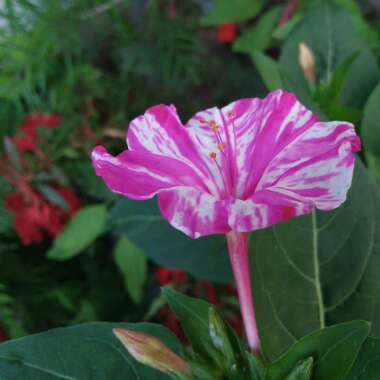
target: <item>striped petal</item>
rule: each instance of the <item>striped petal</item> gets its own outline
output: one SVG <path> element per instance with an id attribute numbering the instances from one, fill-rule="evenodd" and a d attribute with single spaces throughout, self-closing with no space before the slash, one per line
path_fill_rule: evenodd
<path id="1" fill-rule="evenodd" d="M 99 146 L 92 151 L 92 161 L 97 175 L 101 176 L 107 185 L 113 192 L 121 194 L 133 199 L 139 200 L 152 198 L 156 194 L 163 190 L 171 189 L 181 186 L 187 186 L 196 188 L 202 191 L 207 191 L 207 190 L 201 179 L 192 168 L 180 161 L 168 157 L 155 155 L 151 153 L 145 152 L 125 151 L 117 156 L 113 156 L 106 151 L 103 147 Z"/>
<path id="2" fill-rule="evenodd" d="M 299 102 L 294 95 L 285 91 L 279 90 L 270 93 L 265 99 L 245 99 L 239 100 L 223 108 L 222 112 L 229 121 L 228 130 L 233 131 L 234 139 L 235 162 L 236 166 L 235 186 L 237 197 L 244 199 L 250 197 L 256 190 L 257 185 L 268 165 L 276 155 L 284 149 L 301 134 L 308 130 L 318 119 Z"/>
<path id="3" fill-rule="evenodd" d="M 170 157 L 182 162 L 192 167 L 208 186 L 210 192 L 216 192 L 215 185 L 209 178 L 209 174 L 207 169 L 204 165 L 203 159 L 199 157 L 199 153 L 195 146 L 193 141 L 179 119 L 176 109 L 174 105 L 167 106 L 161 104 L 149 108 L 143 115 L 139 116 L 132 121 L 129 126 L 127 136 L 127 142 L 129 149 L 133 151 L 148 152 L 162 156 Z"/>
<path id="4" fill-rule="evenodd" d="M 219 200 L 207 193 L 194 189 L 184 187 L 169 191 L 161 192 L 158 196 L 159 206 L 162 214 L 169 222 L 172 226 L 180 230 L 192 238 L 197 238 L 204 235 L 224 233 L 230 231 L 227 220 L 228 219 L 227 208 L 227 201 L 223 200 Z"/>
<path id="5" fill-rule="evenodd" d="M 244 200 L 237 199 L 233 201 L 230 207 L 229 212 L 228 222 L 231 229 L 240 232 L 251 231 L 268 227 L 272 225 L 289 219 L 293 217 L 303 215 L 309 213 L 313 206 L 311 202 L 302 202 L 288 195 L 280 194 L 267 190 L 265 190 L 254 194 L 251 198 Z"/>
<path id="6" fill-rule="evenodd" d="M 330 210 L 335 208 L 345 201 L 347 193 L 351 185 L 354 166 L 354 153 L 360 149 L 360 142 L 352 124 L 341 122 L 318 122 L 300 135 L 274 157 L 263 173 L 257 186 L 256 191 L 263 189 L 274 191 L 279 194 L 290 195 L 301 202 L 310 203 L 322 210 Z"/>

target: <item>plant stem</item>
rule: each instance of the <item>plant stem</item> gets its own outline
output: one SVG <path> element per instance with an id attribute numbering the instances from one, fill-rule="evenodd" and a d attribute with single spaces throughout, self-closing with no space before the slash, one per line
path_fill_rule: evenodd
<path id="1" fill-rule="evenodd" d="M 252 351 L 258 353 L 260 344 L 253 303 L 248 256 L 248 234 L 233 231 L 226 234 L 226 235 L 230 260 L 236 285 L 238 294 L 243 321 L 248 343 Z"/>

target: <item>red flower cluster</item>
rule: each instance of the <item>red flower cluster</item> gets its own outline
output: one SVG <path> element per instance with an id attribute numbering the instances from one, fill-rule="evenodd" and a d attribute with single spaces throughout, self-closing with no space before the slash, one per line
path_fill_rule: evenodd
<path id="1" fill-rule="evenodd" d="M 172 284 L 178 286 L 184 286 L 187 293 L 192 296 L 204 297 L 211 303 L 217 305 L 223 309 L 226 307 L 225 302 L 218 296 L 218 292 L 216 287 L 213 283 L 204 281 L 195 282 L 191 283 L 191 280 L 185 271 L 177 270 L 173 270 L 161 267 L 156 270 L 155 275 L 157 282 L 161 285 Z M 186 338 L 180 325 L 174 314 L 168 306 L 167 306 L 162 309 L 161 314 L 165 325 L 175 333 L 181 340 L 185 342 Z M 238 310 L 228 310 L 225 316 L 227 320 L 240 336 L 242 333 L 242 320 Z M 227 286 L 222 290 L 229 295 L 236 295 L 235 287 Z"/>
<path id="2" fill-rule="evenodd" d="M 20 129 L 22 134 L 18 136 L 12 137 L 11 140 L 17 148 L 20 154 L 21 154 L 27 151 L 33 151 L 37 149 L 37 127 L 42 126 L 50 128 L 54 128 L 58 126 L 61 121 L 60 116 L 55 114 L 51 115 L 38 114 L 32 114 L 25 118 L 23 125 L 21 125 Z"/>
<path id="3" fill-rule="evenodd" d="M 79 201 L 74 192 L 69 187 L 61 187 L 55 189 L 66 202 L 68 206 L 67 210 L 46 200 L 42 195 L 37 192 L 29 192 L 28 196 L 20 191 L 8 194 L 5 200 L 6 207 L 15 215 L 14 224 L 16 231 L 21 240 L 24 245 L 30 245 L 35 242 L 40 243 L 47 237 L 54 237 L 60 233 L 69 217 L 75 213 L 80 207 Z"/>
<path id="4" fill-rule="evenodd" d="M 17 148 L 22 168 L 14 168 L 9 157 L 5 156 L 0 165 L 0 171 L 13 187 L 15 191 L 8 194 L 5 198 L 5 207 L 14 214 L 14 225 L 17 233 L 24 245 L 29 245 L 35 242 L 38 243 L 49 237 L 54 237 L 60 233 L 69 217 L 79 209 L 80 203 L 73 190 L 68 187 L 59 186 L 55 181 L 50 181 L 47 185 L 61 197 L 63 201 L 67 204 L 67 209 L 46 199 L 43 194 L 34 188 L 32 181 L 34 174 L 31 168 L 35 169 L 36 165 L 30 165 L 30 160 L 28 161 L 24 156 L 26 152 L 33 152 L 37 161 L 37 167 L 47 170 L 51 162 L 49 158 L 39 147 L 45 142 L 40 139 L 36 129 L 41 126 L 48 128 L 56 128 L 60 123 L 60 117 L 57 115 L 32 114 L 25 118 L 24 122 L 20 127 L 21 134 L 8 139 Z"/>
<path id="5" fill-rule="evenodd" d="M 218 26 L 218 41 L 222 43 L 226 43 L 234 41 L 236 39 L 237 31 L 237 27 L 235 23 L 226 23 Z"/>

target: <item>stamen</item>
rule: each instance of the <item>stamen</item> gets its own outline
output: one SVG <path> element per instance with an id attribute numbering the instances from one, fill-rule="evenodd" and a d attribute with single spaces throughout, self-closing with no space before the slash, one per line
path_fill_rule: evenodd
<path id="1" fill-rule="evenodd" d="M 209 120 L 209 125 L 212 130 L 215 131 L 219 131 L 217 130 L 221 127 L 213 120 L 211 120 L 210 122 Z"/>
<path id="2" fill-rule="evenodd" d="M 207 123 L 205 119 L 201 117 L 200 119 L 199 117 L 199 122 L 202 124 L 206 124 Z"/>
<path id="3" fill-rule="evenodd" d="M 232 118 L 236 117 L 236 113 L 234 111 L 231 111 L 227 112 L 227 117 L 231 119 Z"/>
<path id="4" fill-rule="evenodd" d="M 211 159 L 216 160 L 217 156 L 218 155 L 214 152 L 210 152 L 209 155 Z"/>
<path id="5" fill-rule="evenodd" d="M 224 144 L 223 143 L 219 143 L 215 146 L 217 146 L 218 150 L 222 151 L 224 148 Z"/>

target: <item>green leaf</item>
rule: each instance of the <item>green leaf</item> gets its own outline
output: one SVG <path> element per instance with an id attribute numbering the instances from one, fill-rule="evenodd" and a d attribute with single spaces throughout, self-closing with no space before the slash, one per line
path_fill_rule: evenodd
<path id="1" fill-rule="evenodd" d="M 368 168 L 371 174 L 374 178 L 377 184 L 380 185 L 380 158 L 374 155 L 367 151 L 368 152 L 365 152 L 366 161 L 367 161 Z"/>
<path id="2" fill-rule="evenodd" d="M 357 109 L 332 103 L 328 105 L 328 111 L 329 119 L 332 120 L 344 120 L 352 123 L 356 125 L 359 124 L 362 119 L 363 114 L 362 111 Z"/>
<path id="3" fill-rule="evenodd" d="M 107 225 L 110 230 L 117 235 L 125 236 L 155 262 L 162 266 L 186 270 L 196 277 L 222 283 L 232 282 L 232 276 L 229 264 L 226 245 L 224 236 L 210 236 L 193 240 L 171 226 L 161 215 L 155 199 L 142 202 L 135 201 L 124 198 L 118 201 L 109 213 Z"/>
<path id="4" fill-rule="evenodd" d="M 214 307 L 209 307 L 209 334 L 214 347 L 221 353 L 223 357 L 221 365 L 227 378 L 233 380 L 243 380 L 247 375 L 247 369 L 250 374 L 249 380 L 261 379 L 260 375 L 262 370 L 263 370 L 261 361 L 246 351 L 246 348 L 237 337 L 235 332 L 228 323 L 223 320 Z"/>
<path id="5" fill-rule="evenodd" d="M 359 52 L 355 52 L 355 53 L 348 57 L 342 62 L 338 66 L 335 70 L 330 83 L 326 84 L 327 85 L 322 86 L 323 90 L 324 101 L 325 101 L 327 108 L 331 103 L 336 104 L 340 104 L 340 100 L 342 95 L 342 89 L 347 75 L 352 65 L 358 56 Z"/>
<path id="6" fill-rule="evenodd" d="M 308 359 L 303 360 L 294 368 L 290 374 L 285 380 L 310 380 L 312 375 L 313 368 L 313 364 L 314 360 L 313 357 L 306 358 Z"/>
<path id="7" fill-rule="evenodd" d="M 202 25 L 217 25 L 222 23 L 235 22 L 240 22 L 255 17 L 261 10 L 265 2 L 264 0 L 235 0 L 232 4 L 230 0 L 214 0 L 214 7 L 208 15 L 202 19 Z"/>
<path id="8" fill-rule="evenodd" d="M 335 5 L 331 2 L 323 1 L 319 6 L 311 7 L 302 20 L 292 31 L 285 43 L 280 58 L 280 70 L 287 79 L 286 87 L 297 94 L 304 103 L 308 105 L 312 102 L 307 83 L 298 63 L 298 47 L 300 42 L 305 42 L 313 52 L 315 58 L 317 78 L 321 81 L 330 83 L 335 69 L 345 60 L 356 52 L 360 53 L 347 74 L 342 93 L 344 105 L 360 109 L 364 104 L 367 98 L 380 78 L 380 73 L 375 58 L 369 49 L 366 43 L 355 29 L 350 15 L 343 9 Z"/>
<path id="9" fill-rule="evenodd" d="M 176 291 L 171 287 L 166 286 L 162 290 L 163 295 L 169 304 L 171 308 L 177 317 L 183 329 L 193 348 L 194 352 L 204 358 L 208 358 L 214 361 L 214 363 L 221 363 L 222 356 L 220 354 L 215 348 L 209 332 L 209 310 L 211 305 L 205 301 L 195 298 L 186 296 L 181 293 Z"/>
<path id="10" fill-rule="evenodd" d="M 261 16 L 258 22 L 253 27 L 246 31 L 234 42 L 233 46 L 233 50 L 239 52 L 243 52 L 250 53 L 256 51 L 263 51 L 269 48 L 272 41 L 272 32 L 281 14 L 283 7 L 279 6 L 275 6 L 267 12 Z"/>
<path id="11" fill-rule="evenodd" d="M 333 75 L 330 88 L 331 88 L 331 99 L 338 101 L 341 95 L 344 82 L 348 73 L 359 54 L 359 52 L 355 52 L 340 63 L 337 67 Z"/>
<path id="12" fill-rule="evenodd" d="M 263 352 L 268 359 L 272 360 L 303 336 L 328 324 L 355 319 L 365 319 L 373 322 L 373 333 L 380 334 L 379 302 L 380 282 L 378 274 L 380 263 L 380 214 L 379 193 L 368 176 L 362 164 L 357 160 L 352 187 L 344 204 L 332 212 L 317 212 L 291 220 L 251 234 L 251 266 L 255 305 Z"/>
<path id="13" fill-rule="evenodd" d="M 276 361 L 267 367 L 266 380 L 282 380 L 289 374 L 299 361 L 307 357 L 311 357 L 314 359 L 313 372 L 313 380 L 343 380 L 352 366 L 357 356 L 362 345 L 369 333 L 370 327 L 368 323 L 364 321 L 354 321 L 318 330 L 303 338 L 294 345 L 283 355 Z"/>
<path id="14" fill-rule="evenodd" d="M 263 380 L 265 376 L 265 368 L 263 364 L 260 359 L 253 354 L 247 351 L 246 354 L 248 363 L 249 363 L 250 380 Z"/>
<path id="15" fill-rule="evenodd" d="M 70 219 L 64 230 L 55 240 L 52 247 L 48 250 L 47 255 L 48 258 L 60 261 L 67 260 L 79 254 L 100 236 L 104 231 L 106 219 L 106 206 L 102 204 L 91 206 L 83 208 Z"/>
<path id="16" fill-rule="evenodd" d="M 232 347 L 227 330 L 227 327 L 221 317 L 213 307 L 209 307 L 209 333 L 213 344 L 215 348 L 221 352 L 225 358 L 228 366 L 231 366 L 235 360 L 235 353 Z"/>
<path id="17" fill-rule="evenodd" d="M 251 53 L 251 57 L 254 62 L 256 67 L 260 74 L 264 83 L 268 89 L 268 90 L 272 91 L 276 89 L 282 88 L 284 87 L 278 65 L 278 63 L 271 58 L 260 52 L 256 51 Z"/>
<path id="18" fill-rule="evenodd" d="M 167 286 L 162 289 L 163 295 L 176 315 L 194 351 L 196 361 L 191 363 L 193 369 L 200 379 L 218 379 L 227 378 L 233 380 L 247 380 L 252 378 L 247 376 L 250 371 L 254 379 L 260 380 L 260 374 L 263 370 L 262 365 L 259 359 L 255 360 L 246 353 L 246 347 L 240 341 L 230 326 L 224 321 L 220 317 L 213 308 L 212 305 L 200 299 L 192 298 L 175 291 L 172 287 Z"/>
<path id="19" fill-rule="evenodd" d="M 302 19 L 302 14 L 300 13 L 296 13 L 291 19 L 284 24 L 276 28 L 273 33 L 273 36 L 275 39 L 282 40 L 286 39 L 290 33 L 295 27 Z"/>
<path id="20" fill-rule="evenodd" d="M 379 276 L 380 260 L 380 197 L 378 187 L 370 180 L 370 188 L 371 192 L 370 197 L 367 198 L 364 192 L 361 201 L 365 200 L 365 208 L 371 208 L 373 211 L 373 225 L 367 224 L 367 228 L 370 228 L 372 232 L 369 241 L 360 241 L 355 244 L 363 244 L 367 247 L 369 254 L 362 268 L 362 275 L 359 282 L 353 281 L 353 285 L 356 285 L 350 296 L 345 299 L 343 303 L 333 305 L 327 309 L 327 315 L 332 323 L 339 321 L 346 321 L 354 319 L 364 319 L 371 322 L 372 326 L 372 334 L 379 338 L 380 334 L 380 300 L 379 296 L 380 292 L 380 280 Z M 347 250 L 347 256 L 353 255 L 352 250 Z M 353 263 L 355 259 L 350 257 L 349 261 Z M 350 272 L 346 272 L 345 276 L 350 277 Z M 363 222 L 363 220 L 358 220 L 357 223 Z M 365 185 L 362 182 L 363 190 Z"/>
<path id="21" fill-rule="evenodd" d="M 118 240 L 114 253 L 116 262 L 124 278 L 125 287 L 132 299 L 137 304 L 141 302 L 143 295 L 143 290 L 146 278 L 147 265 L 146 261 L 146 257 L 143 252 L 126 238 L 123 236 Z"/>
<path id="22" fill-rule="evenodd" d="M 372 49 L 378 49 L 379 45 L 379 38 L 378 33 L 375 27 L 370 24 L 366 19 L 363 12 L 358 4 L 355 0 L 335 0 L 338 4 L 349 12 L 351 17 L 352 17 L 353 23 L 356 29 L 360 34 L 366 41 Z"/>
<path id="23" fill-rule="evenodd" d="M 2 379 L 21 379 L 36 380 L 73 379 L 90 380 L 94 379 L 131 380 L 165 380 L 170 379 L 167 375 L 145 366 L 134 360 L 112 333 L 112 328 L 119 327 L 145 332 L 154 336 L 161 340 L 174 351 L 180 353 L 181 347 L 177 339 L 167 329 L 153 324 L 99 323 L 91 323 L 73 327 L 55 329 L 42 333 L 0 344 L 0 371 Z"/>
<path id="24" fill-rule="evenodd" d="M 364 115 L 361 127 L 361 132 L 363 143 L 365 150 L 369 152 L 378 158 L 380 157 L 380 94 L 380 85 L 379 83 L 370 96 L 365 106 L 364 111 Z"/>
<path id="25" fill-rule="evenodd" d="M 69 211 L 69 206 L 66 201 L 55 189 L 48 185 L 42 184 L 36 184 L 35 186 L 42 195 L 51 203 L 57 205 L 67 211 Z"/>
<path id="26" fill-rule="evenodd" d="M 364 343 L 356 361 L 352 369 L 348 375 L 345 380 L 378 380 L 380 371 L 380 339 L 369 337 Z"/>

